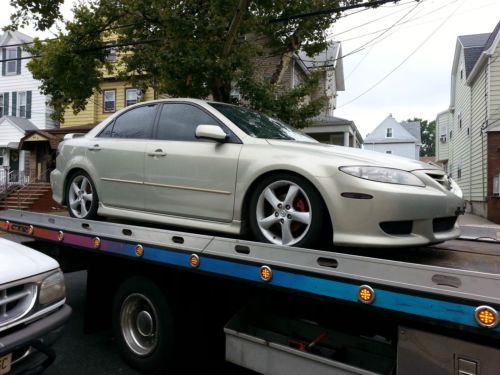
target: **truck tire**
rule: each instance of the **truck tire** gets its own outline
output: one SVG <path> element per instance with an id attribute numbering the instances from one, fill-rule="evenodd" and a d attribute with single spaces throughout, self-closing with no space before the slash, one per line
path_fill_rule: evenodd
<path id="1" fill-rule="evenodd" d="M 157 374 L 164 374 L 173 368 L 174 334 L 174 329 L 172 309 L 165 293 L 152 280 L 142 277 L 132 277 L 123 282 L 118 288 L 114 297 L 112 316 L 114 334 L 118 344 L 121 355 L 130 366 L 142 372 Z"/>

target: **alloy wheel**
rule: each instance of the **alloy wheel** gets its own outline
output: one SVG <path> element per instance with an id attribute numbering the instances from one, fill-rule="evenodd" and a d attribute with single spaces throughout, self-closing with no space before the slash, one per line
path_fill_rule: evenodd
<path id="1" fill-rule="evenodd" d="M 303 189 L 297 184 L 293 182 L 284 180 L 280 180 L 269 184 L 261 193 L 258 199 L 256 209 L 256 214 L 257 224 L 261 232 L 270 242 L 275 244 L 291 246 L 299 242 L 305 237 L 311 226 L 312 214 L 311 204 L 309 198 Z"/>
<path id="2" fill-rule="evenodd" d="M 75 217 L 80 218 L 84 218 L 87 216 L 91 209 L 94 197 L 92 185 L 87 177 L 83 175 L 78 175 L 72 180 L 69 191 L 69 205 L 72 213 Z"/>

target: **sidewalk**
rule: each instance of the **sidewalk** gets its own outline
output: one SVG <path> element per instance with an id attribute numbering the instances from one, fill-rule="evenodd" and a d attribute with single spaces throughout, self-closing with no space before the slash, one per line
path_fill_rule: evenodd
<path id="1" fill-rule="evenodd" d="M 500 230 L 500 225 L 494 223 L 480 216 L 468 213 L 465 214 L 458 217 L 458 224 L 461 226 L 498 226 Z"/>
<path id="2" fill-rule="evenodd" d="M 459 217 L 458 223 L 461 228 L 461 238 L 466 239 L 480 239 L 493 241 L 498 242 L 500 241 L 500 225 L 494 223 L 484 218 L 477 215 L 467 213 Z"/>

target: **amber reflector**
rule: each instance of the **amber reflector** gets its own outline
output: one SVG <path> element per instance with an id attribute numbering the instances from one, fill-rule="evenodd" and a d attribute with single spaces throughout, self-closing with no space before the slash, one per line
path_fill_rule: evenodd
<path id="1" fill-rule="evenodd" d="M 192 254 L 189 259 L 189 263 L 191 267 L 195 268 L 199 267 L 200 263 L 200 259 L 198 255 L 194 254 Z"/>
<path id="2" fill-rule="evenodd" d="M 373 302 L 375 299 L 375 292 L 370 286 L 366 285 L 363 285 L 359 287 L 358 292 L 358 300 L 363 303 L 369 304 Z"/>
<path id="3" fill-rule="evenodd" d="M 59 231 L 58 234 L 58 239 L 59 241 L 63 241 L 64 239 L 64 233 L 63 231 Z"/>
<path id="4" fill-rule="evenodd" d="M 99 237 L 94 237 L 93 240 L 93 246 L 96 250 L 97 249 L 100 247 L 101 241 Z"/>
<path id="5" fill-rule="evenodd" d="M 31 224 L 28 228 L 28 231 L 27 231 L 29 235 L 32 235 L 34 231 L 34 228 Z"/>
<path id="6" fill-rule="evenodd" d="M 141 257 L 143 256 L 144 252 L 143 246 L 139 244 L 135 246 L 135 252 L 136 256 Z"/>
<path id="7" fill-rule="evenodd" d="M 262 266 L 260 269 L 260 276 L 262 280 L 267 282 L 271 280 L 272 278 L 272 271 L 270 267 L 266 266 Z"/>
<path id="8" fill-rule="evenodd" d="M 496 310 L 491 307 L 487 306 L 479 306 L 475 311 L 475 318 L 478 324 L 483 327 L 490 328 L 495 328 L 498 324 L 498 314 Z"/>

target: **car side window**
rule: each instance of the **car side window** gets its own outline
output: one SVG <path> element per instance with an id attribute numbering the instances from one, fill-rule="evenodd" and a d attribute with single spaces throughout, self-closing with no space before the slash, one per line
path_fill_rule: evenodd
<path id="1" fill-rule="evenodd" d="M 99 137 L 126 138 L 133 139 L 147 139 L 152 137 L 152 132 L 157 105 L 148 105 L 146 106 L 141 106 L 128 111 L 116 118 L 114 122 L 108 125 L 99 135 Z"/>
<path id="2" fill-rule="evenodd" d="M 165 140 L 188 141 L 203 141 L 198 139 L 195 134 L 197 126 L 201 124 L 208 125 L 219 125 L 216 120 L 199 108 L 192 105 L 180 103 L 168 103 L 163 105 L 158 125 L 157 139 Z"/>

